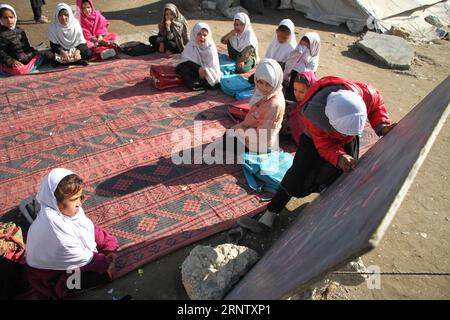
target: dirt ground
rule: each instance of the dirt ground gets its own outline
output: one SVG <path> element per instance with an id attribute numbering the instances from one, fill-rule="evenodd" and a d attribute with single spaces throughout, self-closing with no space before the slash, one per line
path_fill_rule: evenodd
<path id="1" fill-rule="evenodd" d="M 260 44 L 259 53 L 263 56 L 278 22 L 287 17 L 294 21 L 298 35 L 311 31 L 319 32 L 322 42 L 318 76 L 335 75 L 372 84 L 381 91 L 391 116 L 397 122 L 434 88 L 450 74 L 450 42 L 443 40 L 413 46 L 417 55 L 410 70 L 401 72 L 387 69 L 353 46 L 359 35 L 351 34 L 346 27 L 336 27 L 324 25 L 305 19 L 302 13 L 291 10 L 266 10 L 265 15 L 250 14 Z M 362 257 L 366 266 L 379 265 L 382 272 L 450 272 L 450 187 L 450 124 L 447 120 L 444 126 L 384 238 L 377 248 Z M 81 299 L 110 299 L 129 294 L 135 299 L 188 299 L 181 282 L 181 264 L 194 246 L 188 246 L 149 264 L 142 268 L 141 272 L 135 271 L 105 287 L 96 289 L 83 295 Z M 382 276 L 380 289 L 368 289 L 364 282 L 357 285 L 346 285 L 345 290 L 349 299 L 450 299 L 450 276 Z M 111 22 L 110 30 L 122 34 L 156 30 L 161 8 L 165 2 L 142 0 L 96 0 L 96 5 Z M 265 252 L 301 210 L 302 205 L 314 200 L 314 195 L 304 199 L 291 201 L 278 222 L 275 231 L 268 235 L 257 235 L 248 237 L 241 243 L 256 250 L 261 254 Z M 20 19 L 25 21 L 20 26 L 25 29 L 33 46 L 47 41 L 47 25 L 31 23 L 32 12 L 28 1 L 7 1 L 15 7 Z M 214 40 L 218 43 L 221 36 L 232 28 L 231 20 L 214 14 L 197 11 L 189 14 L 184 11 L 191 27 L 199 20 L 207 22 L 212 28 Z M 194 244 L 218 245 L 225 242 L 225 234 L 221 233 Z M 52 17 L 56 0 L 47 0 L 42 12 L 47 16 Z"/>

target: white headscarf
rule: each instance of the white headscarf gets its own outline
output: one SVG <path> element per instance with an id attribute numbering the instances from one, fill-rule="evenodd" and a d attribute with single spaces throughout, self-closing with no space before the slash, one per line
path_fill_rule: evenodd
<path id="1" fill-rule="evenodd" d="M 333 92 L 328 95 L 325 109 L 325 113 L 331 124 L 339 133 L 350 136 L 354 136 L 361 135 L 363 131 L 367 117 L 367 108 L 361 96 L 354 92 L 349 90 L 338 90 L 337 92 Z"/>
<path id="2" fill-rule="evenodd" d="M 286 63 L 284 73 L 284 80 L 288 80 L 291 72 L 293 69 L 299 73 L 306 71 L 316 72 L 319 64 L 320 44 L 320 37 L 317 33 L 313 32 L 307 32 L 304 37 L 308 38 L 310 44 L 310 48 L 308 48 L 299 43 L 293 52 L 292 51 Z"/>
<path id="3" fill-rule="evenodd" d="M 266 52 L 265 58 L 271 58 L 279 62 L 286 62 L 291 52 L 295 49 L 297 45 L 297 41 L 295 33 L 295 26 L 293 22 L 289 19 L 285 19 L 280 22 L 279 26 L 285 26 L 290 29 L 291 34 L 289 38 L 285 43 L 281 43 L 278 41 L 277 34 L 274 35 L 270 44 Z"/>
<path id="4" fill-rule="evenodd" d="M 273 59 L 265 58 L 258 64 L 255 73 L 254 79 L 256 84 L 258 80 L 263 80 L 269 83 L 273 88 L 271 92 L 266 95 L 260 92 L 257 86 L 255 86 L 255 90 L 253 95 L 249 102 L 249 105 L 252 106 L 264 98 L 269 99 L 275 94 L 282 90 L 283 72 L 279 63 Z"/>
<path id="5" fill-rule="evenodd" d="M 17 16 L 16 12 L 13 7 L 7 4 L 0 4 L 0 10 L 4 8 L 11 10 L 16 18 L 16 24 L 15 22 L 12 28 L 9 29 L 11 30 L 15 30 L 16 25 L 17 21 Z M 3 24 L 0 19 L 0 24 L 3 25 Z"/>
<path id="6" fill-rule="evenodd" d="M 79 22 L 74 16 L 70 6 L 64 3 L 60 3 L 56 5 L 54 13 L 53 20 L 49 27 L 48 35 L 50 42 L 57 44 L 63 47 L 64 49 L 69 50 L 76 47 L 81 44 L 86 43 L 82 30 L 81 26 Z M 62 9 L 66 9 L 69 15 L 69 20 L 67 25 L 62 25 L 59 21 L 58 17 L 59 13 Z"/>
<path id="7" fill-rule="evenodd" d="M 199 22 L 193 28 L 191 32 L 190 40 L 186 46 L 182 54 L 183 61 L 191 61 L 196 63 L 202 67 L 206 72 L 206 80 L 208 81 L 209 85 L 213 86 L 219 82 L 223 72 L 220 71 L 220 66 L 217 49 L 213 39 L 211 30 L 207 24 Z M 197 35 L 202 29 L 206 29 L 208 32 L 208 34 L 205 45 L 201 47 L 197 44 Z"/>
<path id="8" fill-rule="evenodd" d="M 243 32 L 230 38 L 230 42 L 233 48 L 240 52 L 250 45 L 254 47 L 256 52 L 257 59 L 256 64 L 259 60 L 258 47 L 258 41 L 256 35 L 253 30 L 249 16 L 246 13 L 240 12 L 235 14 L 233 20 L 238 20 L 245 24 L 245 27 Z"/>
<path id="9" fill-rule="evenodd" d="M 26 246 L 27 258 L 26 256 L 27 264 L 34 268 L 50 270 L 66 270 L 70 267 L 81 267 L 86 265 L 92 260 L 94 252 L 97 252 L 95 238 L 94 224 L 85 214 L 81 206 L 78 212 L 74 217 L 68 217 L 60 212 L 54 192 L 62 179 L 67 176 L 73 174 L 73 172 L 62 168 L 57 168 L 50 171 L 50 173 L 44 177 L 36 198 L 41 205 L 41 209 L 36 219 L 30 227 L 28 234 Z"/>

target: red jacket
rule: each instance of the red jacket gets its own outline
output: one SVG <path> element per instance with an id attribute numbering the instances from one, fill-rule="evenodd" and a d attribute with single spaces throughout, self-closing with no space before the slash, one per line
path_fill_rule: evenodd
<path id="1" fill-rule="evenodd" d="M 305 116 L 301 112 L 304 106 L 318 90 L 324 87 L 332 85 L 343 85 L 348 89 L 360 95 L 363 99 L 366 105 L 368 119 L 374 131 L 381 124 L 390 124 L 391 122 L 381 95 L 379 91 L 370 85 L 358 82 L 351 81 L 341 78 L 333 76 L 328 76 L 320 79 L 314 85 L 310 87 L 302 101 L 296 105 L 292 111 L 289 124 L 292 131 L 293 138 L 298 146 L 300 138 L 304 128 L 309 132 L 320 155 L 336 167 L 340 156 L 346 153 L 342 147 L 352 141 L 354 137 L 346 136 L 336 132 L 331 132 L 325 131 L 317 127 Z"/>

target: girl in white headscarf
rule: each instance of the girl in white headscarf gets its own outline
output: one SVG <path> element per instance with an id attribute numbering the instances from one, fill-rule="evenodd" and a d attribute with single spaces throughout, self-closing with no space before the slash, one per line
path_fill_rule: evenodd
<path id="1" fill-rule="evenodd" d="M 255 81 L 256 85 L 254 94 L 249 103 L 251 107 L 249 112 L 243 121 L 228 130 L 224 137 L 225 150 L 234 137 L 234 144 L 239 144 L 244 145 L 247 151 L 259 153 L 266 153 L 278 150 L 278 135 L 282 124 L 285 107 L 285 100 L 282 91 L 282 79 L 283 75 L 281 67 L 278 62 L 272 59 L 263 59 L 257 66 L 255 73 Z"/>
<path id="2" fill-rule="evenodd" d="M 271 42 L 268 47 L 266 53 L 265 58 L 270 58 L 275 60 L 280 63 L 283 69 L 287 60 L 291 53 L 297 46 L 297 41 L 295 33 L 295 26 L 293 22 L 289 19 L 283 19 L 280 23 L 277 29 L 276 28 L 276 33 L 273 37 Z"/>
<path id="3" fill-rule="evenodd" d="M 184 61 L 177 66 L 177 72 L 182 76 L 185 81 L 185 83 L 190 89 L 195 90 L 203 89 L 207 87 L 213 87 L 219 84 L 222 74 L 220 70 L 220 66 L 218 56 L 217 49 L 213 40 L 211 30 L 207 24 L 199 22 L 192 28 L 190 39 L 182 54 L 182 60 Z"/>
<path id="4" fill-rule="evenodd" d="M 284 82 L 286 87 L 286 99 L 293 101 L 295 101 L 295 97 L 293 93 L 293 84 L 297 75 L 305 71 L 309 71 L 316 72 L 319 64 L 320 44 L 320 36 L 314 32 L 308 32 L 300 41 L 297 47 L 291 53 L 286 63 L 284 71 Z"/>
<path id="5" fill-rule="evenodd" d="M 44 61 L 44 57 L 39 54 L 30 44 L 26 35 L 25 31 L 16 26 L 17 20 L 17 14 L 12 6 L 5 4 L 0 4 L 0 74 L 13 75 L 26 74 L 31 72 L 41 65 Z"/>
<path id="6" fill-rule="evenodd" d="M 55 62 L 66 64 L 69 63 L 76 63 L 84 65 L 88 65 L 88 61 L 92 56 L 92 51 L 87 46 L 80 23 L 74 16 L 70 6 L 64 3 L 60 3 L 56 5 L 54 13 L 53 20 L 49 27 L 48 33 L 51 49 L 55 54 Z"/>
<path id="7" fill-rule="evenodd" d="M 26 246 L 28 271 L 28 277 L 32 286 L 41 293 L 48 297 L 54 297 L 61 298 L 68 294 L 72 288 L 68 287 L 66 281 L 69 275 L 68 270 L 77 269 L 81 271 L 81 290 L 95 284 L 102 283 L 112 278 L 116 256 L 113 252 L 117 250 L 118 246 L 117 240 L 98 227 L 86 216 L 81 205 L 83 197 L 82 193 L 83 180 L 67 169 L 57 168 L 44 177 L 36 198 L 41 207 L 39 214 L 29 229 Z"/>
<path id="8" fill-rule="evenodd" d="M 252 28 L 250 19 L 247 14 L 241 12 L 234 15 L 234 29 L 221 38 L 221 43 L 227 44 L 228 52 L 229 57 L 237 62 L 236 66 L 239 73 L 244 73 L 249 71 L 256 66 L 259 61 L 258 46 L 258 40 Z"/>

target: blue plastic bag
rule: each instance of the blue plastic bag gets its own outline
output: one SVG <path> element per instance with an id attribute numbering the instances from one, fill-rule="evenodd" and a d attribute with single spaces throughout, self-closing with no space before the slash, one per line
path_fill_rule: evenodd
<path id="1" fill-rule="evenodd" d="M 292 154 L 281 151 L 276 151 L 266 154 L 244 153 L 243 158 L 243 168 L 244 174 L 250 187 L 257 192 L 260 193 L 270 192 L 275 193 L 278 189 L 285 174 L 292 165 L 294 157 Z"/>
<path id="2" fill-rule="evenodd" d="M 221 88 L 224 93 L 231 96 L 235 97 L 237 93 L 244 91 L 252 90 L 253 86 L 248 82 L 247 78 L 237 74 L 232 74 L 234 75 L 227 75 L 222 77 L 220 81 Z"/>
<path id="3" fill-rule="evenodd" d="M 224 54 L 219 54 L 219 60 L 220 68 L 221 72 L 225 75 L 235 74 L 236 72 L 236 61 L 235 61 L 228 56 Z"/>

